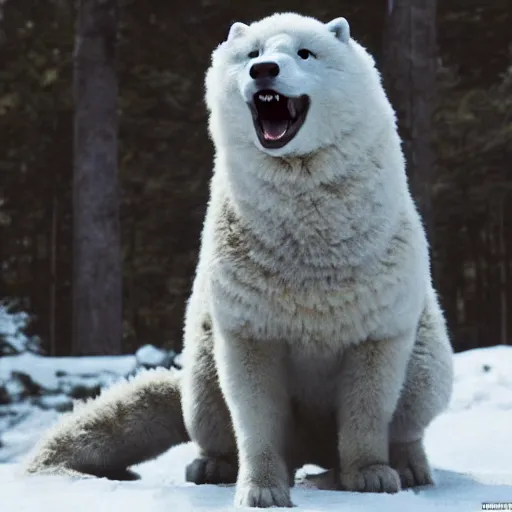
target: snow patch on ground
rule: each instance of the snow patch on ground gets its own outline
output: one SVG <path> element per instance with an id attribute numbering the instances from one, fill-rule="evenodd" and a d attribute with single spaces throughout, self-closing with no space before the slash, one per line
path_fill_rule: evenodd
<path id="1" fill-rule="evenodd" d="M 12 372 L 21 372 L 30 375 L 34 381 L 40 383 L 45 389 L 57 389 L 59 376 L 75 374 L 94 376 L 100 373 L 110 374 L 115 377 L 127 374 L 135 368 L 135 356 L 131 355 L 121 356 L 104 356 L 73 358 L 75 357 L 45 357 L 29 353 L 19 355 L 0 358 L 0 380 L 8 379 Z"/>
<path id="2" fill-rule="evenodd" d="M 11 312 L 8 303 L 2 301 L 0 304 L 0 356 L 3 354 L 20 353 L 29 350 L 35 352 L 39 352 L 39 340 L 36 336 L 28 337 L 23 331 L 27 326 L 30 316 L 26 313 L 21 311 L 15 312 Z"/>
<path id="3" fill-rule="evenodd" d="M 481 510 L 481 502 L 512 502 L 512 445 L 510 438 L 512 423 L 512 347 L 499 346 L 458 354 L 455 359 L 455 385 L 453 398 L 449 410 L 435 421 L 427 433 L 426 448 L 435 471 L 436 487 L 415 491 L 406 491 L 393 495 L 362 494 L 322 491 L 299 485 L 291 491 L 297 512 L 343 511 L 352 512 L 395 512 L 402 509 L 416 512 L 439 511 L 469 512 Z M 233 511 L 234 486 L 195 486 L 184 482 L 184 468 L 196 455 L 196 448 L 191 443 L 176 447 L 157 459 L 134 468 L 142 477 L 141 481 L 123 483 L 97 479 L 74 480 L 61 477 L 24 476 L 19 474 L 16 462 L 30 449 L 45 429 L 58 419 L 58 413 L 31 408 L 25 404 L 25 416 L 15 425 L 3 425 L 2 440 L 5 444 L 0 450 L 0 461 L 10 462 L 0 465 L 1 512 L 91 512 L 97 512 L 127 509 L 142 512 L 167 512 L 174 509 L 180 512 Z M 105 371 L 112 371 L 111 362 L 123 374 L 128 359 L 105 358 Z M 65 364 L 78 365 L 83 372 L 81 361 L 71 359 Z M 34 369 L 24 368 L 32 374 Z"/>

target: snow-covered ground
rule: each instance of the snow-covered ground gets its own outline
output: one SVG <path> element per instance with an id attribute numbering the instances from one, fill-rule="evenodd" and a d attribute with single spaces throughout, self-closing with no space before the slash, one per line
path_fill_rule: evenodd
<path id="1" fill-rule="evenodd" d="M 39 339 L 35 336 L 28 337 L 24 332 L 29 320 L 29 315 L 23 311 L 12 312 L 10 306 L 9 301 L 0 301 L 0 355 L 11 353 L 20 353 L 27 350 L 39 352 Z"/>
<path id="2" fill-rule="evenodd" d="M 136 357 L 132 355 L 123 356 L 85 357 L 80 358 L 64 357 L 57 358 L 45 357 L 30 353 L 24 353 L 19 355 L 0 357 L 0 384 L 14 399 L 17 391 L 20 395 L 26 390 L 18 379 L 13 379 L 12 375 L 25 375 L 30 377 L 32 384 L 40 389 L 41 396 L 28 397 L 0 406 L 0 441 L 4 444 L 0 448 L 0 464 L 9 461 L 17 459 L 33 446 L 42 431 L 59 418 L 58 409 L 67 410 L 72 404 L 73 391 L 90 390 L 94 392 L 95 388 L 105 387 L 133 371 L 137 365 Z"/>
<path id="3" fill-rule="evenodd" d="M 504 502 L 512 504 L 512 347 L 501 346 L 462 353 L 456 356 L 456 377 L 454 394 L 450 409 L 430 427 L 426 441 L 428 453 L 435 470 L 436 487 L 390 495 L 363 494 L 322 491 L 299 484 L 291 491 L 297 512 L 329 511 L 372 512 L 393 512 L 404 510 L 417 512 L 436 511 L 468 512 L 481 510 L 484 502 Z M 196 486 L 184 482 L 184 467 L 194 456 L 194 447 L 189 444 L 176 447 L 156 460 L 135 468 L 143 476 L 140 481 L 123 483 L 96 479 L 73 480 L 60 477 L 23 476 L 18 473 L 17 461 L 29 450 L 43 430 L 58 418 L 58 413 L 52 410 L 44 411 L 25 405 L 26 411 L 21 421 L 0 435 L 4 445 L 0 450 L 0 500 L 0 511 L 5 512 L 108 512 L 124 510 L 142 512 L 232 511 L 234 487 Z M 98 371 L 98 366 L 115 374 L 123 374 L 131 362 L 127 359 L 84 358 L 80 360 L 57 360 L 61 367 L 81 373 Z M 37 360 L 37 368 L 23 368 L 28 372 L 50 380 L 55 374 L 56 360 Z M 6 359 L 0 359 L 0 381 L 6 369 Z M 26 356 L 24 360 L 11 359 L 9 364 L 28 364 Z"/>

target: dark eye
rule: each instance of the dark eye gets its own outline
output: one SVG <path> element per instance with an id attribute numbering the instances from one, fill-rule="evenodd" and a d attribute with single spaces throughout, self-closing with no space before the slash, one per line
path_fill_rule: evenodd
<path id="1" fill-rule="evenodd" d="M 259 55 L 259 50 L 252 50 L 248 55 L 249 58 L 252 59 L 257 58 Z"/>
<path id="2" fill-rule="evenodd" d="M 315 56 L 314 53 L 307 49 L 300 49 L 297 53 L 299 57 L 300 57 L 305 60 L 309 58 L 309 57 L 313 57 Z"/>

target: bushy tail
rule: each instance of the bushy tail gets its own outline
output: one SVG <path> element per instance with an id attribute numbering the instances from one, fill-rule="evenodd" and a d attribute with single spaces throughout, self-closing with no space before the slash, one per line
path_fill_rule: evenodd
<path id="1" fill-rule="evenodd" d="M 130 471 L 129 467 L 156 457 L 176 445 L 190 440 L 184 424 L 181 405 L 179 373 L 164 369 L 143 371 L 135 377 L 115 384 L 96 398 L 75 406 L 75 410 L 65 415 L 41 440 L 23 463 L 23 471 L 29 473 L 63 474 L 74 476 L 96 476 L 119 480 L 132 480 L 138 478 L 137 474 Z"/>

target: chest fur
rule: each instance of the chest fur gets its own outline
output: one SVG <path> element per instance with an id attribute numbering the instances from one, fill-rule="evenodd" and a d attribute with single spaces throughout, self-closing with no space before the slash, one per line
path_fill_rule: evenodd
<path id="1" fill-rule="evenodd" d="M 321 258 L 311 261 L 305 260 L 304 255 L 314 250 L 322 252 L 321 243 L 306 240 L 302 243 L 304 254 L 296 254 L 294 259 L 282 251 L 282 245 L 277 241 L 273 245 L 258 238 L 227 212 L 217 225 L 216 255 L 212 262 L 210 276 L 217 306 L 225 322 L 237 330 L 244 330 L 247 335 L 270 339 L 293 339 L 295 344 L 300 342 L 317 348 L 326 344 L 326 351 L 333 340 L 346 343 L 357 342 L 367 337 L 391 316 L 393 309 L 396 313 L 403 294 L 400 286 L 396 286 L 400 280 L 398 273 L 402 258 L 397 246 L 391 254 L 383 253 L 377 258 L 370 259 L 366 265 L 350 266 L 343 259 L 343 247 L 324 247 L 323 254 L 329 254 L 328 264 L 323 263 Z M 309 243 L 314 244 L 314 249 L 309 247 Z"/>

